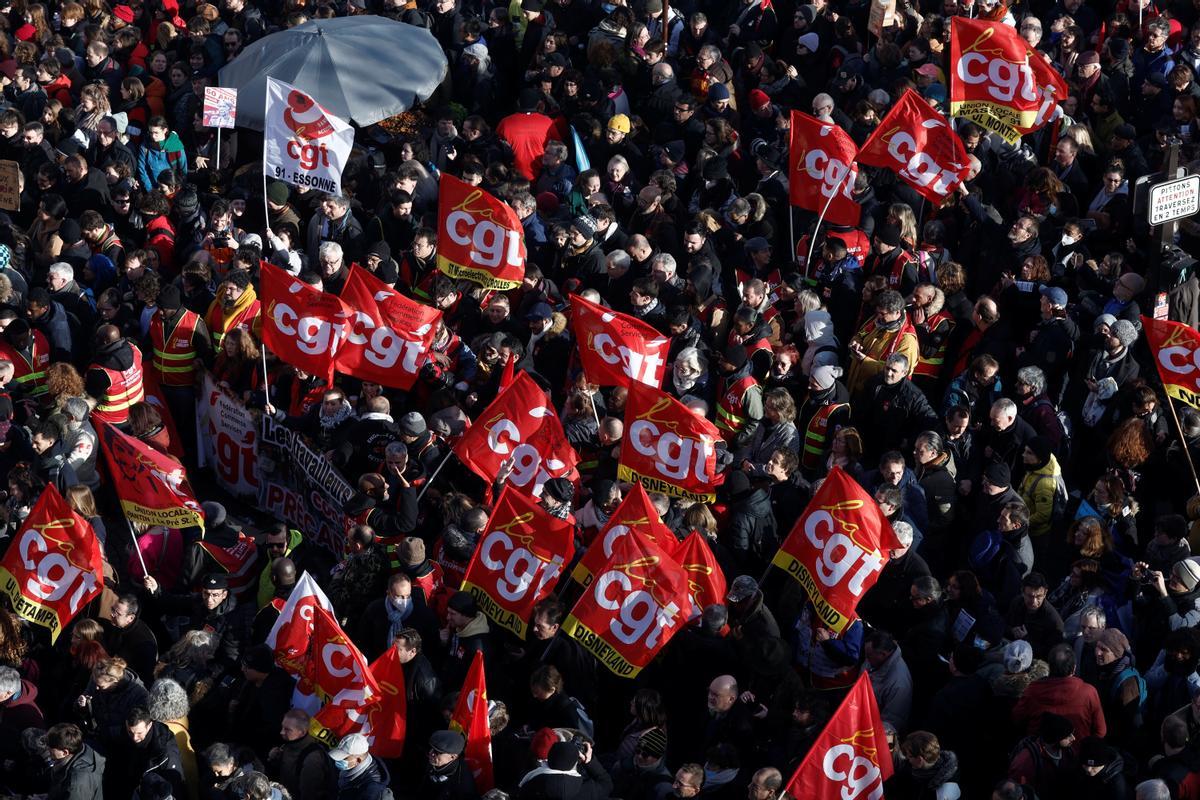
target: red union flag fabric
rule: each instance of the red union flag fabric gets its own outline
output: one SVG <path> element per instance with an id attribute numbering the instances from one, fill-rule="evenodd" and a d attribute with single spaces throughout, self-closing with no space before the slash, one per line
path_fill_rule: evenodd
<path id="1" fill-rule="evenodd" d="M 292 675 L 304 676 L 307 670 L 306 662 L 313 633 L 315 611 L 319 608 L 332 614 L 333 607 L 321 588 L 308 572 L 304 572 L 297 582 L 266 639 L 266 644 L 273 649 L 277 663 Z"/>
<path id="2" fill-rule="evenodd" d="M 0 562 L 0 586 L 8 597 L 15 612 L 27 621 L 49 629 L 52 643 L 72 619 L 102 591 L 102 557 L 99 543 L 89 523 L 72 510 L 52 483 L 45 488 Z"/>
<path id="3" fill-rule="evenodd" d="M 1036 51 L 1032 49 L 1015 28 L 998 21 L 987 21 L 956 16 L 952 20 L 950 63 L 955 66 L 950 83 L 950 109 L 952 115 L 966 118 L 1002 136 L 1013 145 L 1023 135 L 1038 129 L 1062 114 L 1057 103 L 1068 95 L 1067 85 L 1057 71 Z"/>
<path id="4" fill-rule="evenodd" d="M 788 573 L 804 587 L 820 618 L 827 627 L 839 634 L 854 620 L 856 606 L 863 595 L 877 580 L 891 550 L 900 546 L 892 527 L 871 496 L 839 467 L 834 467 L 795 525 L 773 560 L 773 564 Z"/>
<path id="5" fill-rule="evenodd" d="M 203 525 L 203 514 L 188 481 L 185 470 L 179 462 L 163 454 L 141 441 L 125 434 L 107 423 L 96 422 L 96 432 L 110 470 L 114 488 L 126 516 L 135 523 L 177 529 Z"/>
<path id="6" fill-rule="evenodd" d="M 359 709 L 380 701 L 381 690 L 371 672 L 364 656 L 345 634 L 331 612 L 319 606 L 312 606 L 312 628 L 306 665 L 306 675 L 325 704 L 350 709 Z"/>
<path id="7" fill-rule="evenodd" d="M 857 226 L 860 220 L 861 206 L 852 199 L 852 192 L 858 172 L 856 161 L 858 149 L 852 138 L 836 124 L 822 122 L 811 116 L 798 111 L 791 111 L 789 162 L 790 204 L 819 214 L 828 207 L 824 218 L 833 224 Z"/>
<path id="8" fill-rule="evenodd" d="M 399 758 L 403 753 L 406 731 L 407 705 L 403 665 L 399 659 L 397 650 L 394 646 L 388 648 L 370 667 L 370 671 L 381 690 L 380 702 L 367 714 L 372 742 L 370 750 L 373 755 L 383 758 Z"/>
<path id="9" fill-rule="evenodd" d="M 627 535 L 640 536 L 662 548 L 669 554 L 674 554 L 677 543 L 675 535 L 662 522 L 658 513 L 641 484 L 635 482 L 573 570 L 571 578 L 585 587 L 591 584 L 594 574 L 605 566 L 612 556 L 615 542 L 621 537 Z"/>
<path id="10" fill-rule="evenodd" d="M 350 331 L 351 309 L 337 296 L 320 291 L 273 265 L 262 263 L 261 280 L 263 311 L 262 331 L 265 345 L 283 361 L 310 374 L 332 378 L 339 350 Z"/>
<path id="11" fill-rule="evenodd" d="M 489 723 L 488 700 L 482 651 L 477 651 L 474 656 L 451 719 L 450 728 L 462 734 L 467 742 L 462 756 L 474 775 L 476 791 L 481 794 L 494 788 L 493 766 Z"/>
<path id="12" fill-rule="evenodd" d="M 726 603 L 727 585 L 725 576 L 704 536 L 694 530 L 676 548 L 674 556 L 681 566 L 687 578 L 690 596 L 694 607 L 694 613 L 698 614 L 709 605 Z"/>
<path id="13" fill-rule="evenodd" d="M 561 424 L 545 393 L 525 372 L 517 374 L 511 385 L 501 392 L 465 433 L 454 448 L 455 455 L 469 468 L 490 484 L 495 478 L 503 461 L 513 459 L 514 467 L 508 482 L 534 497 L 539 496 L 546 481 L 558 477 L 572 477 L 579 458 L 567 441 Z"/>
<path id="14" fill-rule="evenodd" d="M 438 213 L 439 225 L 437 248 L 437 265 L 441 271 L 453 278 L 470 280 L 488 289 L 508 290 L 519 286 L 524 275 L 526 255 L 522 226 L 515 212 L 506 204 L 484 191 L 443 172 L 441 176 Z"/>
<path id="15" fill-rule="evenodd" d="M 1200 333 L 1184 324 L 1141 316 L 1142 324 L 1164 388 L 1169 396 L 1196 408 L 1200 408 Z"/>
<path id="16" fill-rule="evenodd" d="M 681 566 L 666 550 L 643 537 L 630 535 L 618 537 L 613 546 L 611 558 L 596 572 L 595 578 L 563 623 L 563 629 L 617 676 L 628 678 L 636 677 L 666 643 L 690 619 L 692 608 L 688 585 Z"/>
<path id="17" fill-rule="evenodd" d="M 843 800 L 850 798 L 865 800 L 882 800 L 883 784 L 893 773 L 892 758 L 877 703 L 868 674 L 863 672 L 809 751 L 786 787 L 788 796 L 816 800 Z"/>
<path id="18" fill-rule="evenodd" d="M 417 378 L 420 368 L 425 364 L 442 315 L 440 311 L 410 299 L 385 284 L 364 268 L 354 265 L 340 295 L 353 314 L 348 335 L 338 352 L 336 362 L 337 369 L 356 378 L 395 388 L 409 390 Z"/>
<path id="19" fill-rule="evenodd" d="M 574 556 L 574 527 L 570 522 L 553 517 L 526 494 L 510 486 L 505 486 L 489 519 L 486 530 L 466 570 L 462 588 L 476 597 L 480 607 L 494 622 L 524 639 L 528 620 L 536 603 L 549 595 L 565 566 Z"/>
<path id="20" fill-rule="evenodd" d="M 695 413 L 671 396 L 653 387 L 632 383 L 629 388 L 625 414 L 626 428 L 621 447 L 618 475 L 621 481 L 640 483 L 649 491 L 708 502 L 715 500 L 715 488 L 724 480 L 716 475 L 716 442 L 721 439 L 720 432 L 713 423 Z"/>
<path id="21" fill-rule="evenodd" d="M 601 386 L 627 386 L 632 382 L 639 382 L 656 388 L 661 385 L 666 366 L 670 340 L 651 326 L 631 316 L 619 313 L 572 294 L 570 298 L 572 330 L 576 339 L 584 371 L 590 381 Z"/>
<path id="22" fill-rule="evenodd" d="M 858 153 L 858 161 L 862 164 L 889 169 L 932 203 L 939 204 L 965 180 L 969 170 L 968 157 L 961 140 L 945 118 L 910 88 L 901 98 L 880 123 Z"/>

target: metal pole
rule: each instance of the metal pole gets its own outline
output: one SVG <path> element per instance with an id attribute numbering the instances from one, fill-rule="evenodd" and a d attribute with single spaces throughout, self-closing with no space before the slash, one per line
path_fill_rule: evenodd
<path id="1" fill-rule="evenodd" d="M 1189 447 L 1183 433 L 1174 405 L 1174 401 L 1168 391 L 1167 395 L 1168 405 L 1178 433 L 1180 442 L 1183 446 L 1183 450 L 1196 486 L 1198 495 L 1200 493 L 1200 477 L 1198 477 L 1195 465 L 1192 459 Z"/>
<path id="2" fill-rule="evenodd" d="M 220 167 L 221 145 L 221 128 L 218 126 L 216 136 L 216 160 L 213 168 L 214 172 L 219 171 Z"/>
<path id="3" fill-rule="evenodd" d="M 453 451 L 449 451 L 422 488 L 418 494 L 417 499 L 419 501 L 429 487 L 447 462 L 453 453 Z"/>
<path id="4" fill-rule="evenodd" d="M 134 549 L 143 570 L 143 578 L 150 575 L 147 566 L 140 548 L 136 531 L 134 530 L 132 522 L 126 517 L 127 526 L 130 532 L 133 542 Z"/>
<path id="5" fill-rule="evenodd" d="M 832 195 L 831 194 L 819 216 L 815 227 L 810 237 L 810 244 L 805 265 L 805 279 L 809 277 L 810 266 L 815 244 L 821 225 L 834 197 L 841 188 L 840 184 Z"/>

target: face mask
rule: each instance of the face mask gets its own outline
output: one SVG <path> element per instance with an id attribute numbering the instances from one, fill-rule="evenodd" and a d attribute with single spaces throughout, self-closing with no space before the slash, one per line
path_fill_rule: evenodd
<path id="1" fill-rule="evenodd" d="M 347 761 L 343 760 L 333 760 L 334 768 L 339 771 L 343 771 L 348 770 L 350 766 Z"/>
<path id="2" fill-rule="evenodd" d="M 1048 210 L 1049 216 L 1053 216 L 1057 214 L 1057 205 L 1051 204 Z"/>
<path id="3" fill-rule="evenodd" d="M 411 607 L 411 597 L 401 599 L 393 598 L 389 598 L 388 601 L 395 610 L 402 613 L 406 612 Z"/>
<path id="4" fill-rule="evenodd" d="M 1064 246 L 1071 246 L 1079 240 L 1077 238 L 1066 235 L 1063 235 L 1061 239 L 1061 244 Z"/>

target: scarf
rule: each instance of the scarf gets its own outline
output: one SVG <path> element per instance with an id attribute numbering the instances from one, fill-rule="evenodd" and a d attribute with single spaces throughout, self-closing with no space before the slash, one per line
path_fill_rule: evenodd
<path id="1" fill-rule="evenodd" d="M 1126 652 L 1119 658 L 1110 664 L 1098 667 L 1098 675 L 1106 680 L 1110 680 L 1121 673 L 1124 670 L 1132 666 L 1132 657 L 1130 653 Z"/>
<path id="2" fill-rule="evenodd" d="M 672 370 L 672 382 L 676 390 L 682 394 L 690 391 L 697 383 L 701 377 L 699 374 L 689 379 L 681 377 L 678 370 Z"/>
<path id="3" fill-rule="evenodd" d="M 934 764 L 928 767 L 918 768 L 912 768 L 912 775 L 916 782 L 930 788 L 935 788 L 954 781 L 957 776 L 957 758 L 955 752 L 943 750 Z"/>
<path id="4" fill-rule="evenodd" d="M 406 627 L 405 622 L 412 612 L 412 602 L 411 597 L 403 609 L 397 609 L 392 598 L 385 598 L 384 608 L 386 612 L 389 623 L 389 629 L 387 639 L 387 646 L 390 647 L 394 641 L 395 637 Z"/>
<path id="5" fill-rule="evenodd" d="M 348 418 L 353 414 L 353 408 L 344 398 L 342 404 L 334 415 L 328 416 L 322 414 L 318 414 L 318 421 L 322 429 L 326 432 L 330 431 Z"/>

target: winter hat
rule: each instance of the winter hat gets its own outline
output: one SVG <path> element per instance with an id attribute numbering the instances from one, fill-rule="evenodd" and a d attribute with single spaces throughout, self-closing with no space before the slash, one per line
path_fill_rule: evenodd
<path id="1" fill-rule="evenodd" d="M 812 24 L 817 15 L 817 9 L 811 5 L 803 5 L 798 10 L 799 15 L 803 17 L 807 24 Z"/>
<path id="2" fill-rule="evenodd" d="M 1011 471 L 1007 464 L 1000 462 L 992 462 L 987 465 L 983 471 L 983 477 L 993 486 L 1000 488 L 1006 488 L 1010 486 L 1011 482 Z"/>
<path id="3" fill-rule="evenodd" d="M 1077 60 L 1077 66 L 1100 65 L 1100 58 L 1098 53 L 1093 50 L 1082 52 Z"/>
<path id="4" fill-rule="evenodd" d="M 615 130 L 625 134 L 631 133 L 631 123 L 628 116 L 624 114 L 615 114 L 608 120 L 607 129 Z"/>
<path id="5" fill-rule="evenodd" d="M 745 472 L 739 470 L 731 472 L 727 476 L 724 485 L 725 492 L 731 500 L 735 500 L 747 493 L 750 489 L 750 481 Z"/>
<path id="6" fill-rule="evenodd" d="M 272 203 L 279 206 L 285 205 L 288 202 L 290 194 L 287 184 L 280 181 L 273 181 L 268 185 L 267 192 L 267 199 Z"/>
<path id="7" fill-rule="evenodd" d="M 532 754 L 537 761 L 544 761 L 548 758 L 549 752 L 553 745 L 561 741 L 553 728 L 546 727 L 538 730 L 531 740 L 530 749 Z"/>
<path id="8" fill-rule="evenodd" d="M 161 289 L 156 300 L 156 304 L 160 309 L 167 310 L 174 310 L 180 308 L 182 304 L 181 293 L 179 288 L 173 284 L 168 284 Z"/>
<path id="9" fill-rule="evenodd" d="M 642 733 L 635 745 L 635 754 L 640 754 L 647 757 L 660 758 L 665 755 L 667 747 L 667 734 L 661 727 L 653 727 Z"/>
<path id="10" fill-rule="evenodd" d="M 935 64 L 929 63 L 925 63 L 915 70 L 916 74 L 928 77 L 936 78 L 940 76 L 940 70 Z"/>
<path id="11" fill-rule="evenodd" d="M 1128 639 L 1124 633 L 1115 628 L 1105 628 L 1098 634 L 1098 643 L 1118 656 L 1118 657 L 1130 651 L 1130 644 Z"/>
<path id="12" fill-rule="evenodd" d="M 715 156 L 707 159 L 704 163 L 702 169 L 702 177 L 707 181 L 719 181 L 728 177 L 728 167 L 725 159 Z"/>
<path id="13" fill-rule="evenodd" d="M 125 5 L 117 5 L 113 11 L 114 16 L 127 24 L 131 24 L 134 22 L 135 16 L 133 9 L 129 6 Z"/>
<path id="14" fill-rule="evenodd" d="M 1039 726 L 1039 737 L 1045 742 L 1059 742 L 1074 734 L 1074 727 L 1068 719 L 1058 714 L 1047 712 L 1042 715 Z"/>
<path id="15" fill-rule="evenodd" d="M 801 35 L 797 40 L 797 44 L 804 47 L 810 52 L 814 53 L 818 51 L 820 45 L 819 34 L 810 31 Z"/>
<path id="16" fill-rule="evenodd" d="M 426 560 L 426 550 L 424 541 L 420 538 L 416 536 L 407 536 L 400 545 L 400 557 L 404 565 L 409 566 L 419 565 Z"/>
<path id="17" fill-rule="evenodd" d="M 1111 334 L 1116 337 L 1123 347 L 1129 347 L 1137 340 L 1138 332 L 1133 323 L 1127 320 L 1121 319 L 1111 326 Z"/>
<path id="18" fill-rule="evenodd" d="M 1006 672 L 1012 674 L 1023 673 L 1031 667 L 1033 659 L 1033 653 L 1032 646 L 1026 640 L 1017 640 L 1008 644 L 1004 651 L 1004 665 Z"/>
<path id="19" fill-rule="evenodd" d="M 875 233 L 875 237 L 883 244 L 893 247 L 899 246 L 902 240 L 900 231 L 897 226 L 888 224 L 884 226 Z"/>
<path id="20" fill-rule="evenodd" d="M 212 501 L 206 501 L 201 504 L 201 507 L 205 521 L 205 527 L 209 529 L 215 528 L 225 523 L 227 518 L 227 513 L 225 508 L 222 504 Z"/>
<path id="21" fill-rule="evenodd" d="M 367 248 L 366 255 L 369 256 L 374 255 L 380 258 L 381 261 L 388 261 L 391 257 L 391 252 L 389 244 L 385 241 L 379 241 L 374 243 Z"/>
<path id="22" fill-rule="evenodd" d="M 1188 536 L 1188 531 L 1187 522 L 1182 515 L 1176 514 L 1164 514 L 1156 518 L 1154 525 L 1155 533 L 1161 533 L 1172 542 L 1177 542 Z"/>
<path id="23" fill-rule="evenodd" d="M 765 92 L 760 89 L 753 89 L 749 95 L 749 101 L 752 109 L 758 110 L 771 105 L 771 99 Z"/>
<path id="24" fill-rule="evenodd" d="M 413 411 L 405 414 L 399 421 L 399 427 L 402 434 L 409 436 L 419 436 L 425 433 L 427 429 L 426 423 L 422 415 L 418 412 Z"/>
<path id="25" fill-rule="evenodd" d="M 829 365 L 821 365 L 812 370 L 811 377 L 820 390 L 826 390 L 833 386 L 836 380 L 842 373 L 841 367 Z"/>
<path id="26" fill-rule="evenodd" d="M 590 240 L 594 238 L 596 231 L 596 220 L 589 215 L 584 214 L 574 218 L 571 223 L 571 227 L 575 228 L 586 240 Z"/>
<path id="27" fill-rule="evenodd" d="M 1189 592 L 1195 589 L 1200 581 L 1200 564 L 1189 558 L 1177 562 L 1172 568 L 1172 576 L 1182 584 Z"/>
<path id="28" fill-rule="evenodd" d="M 722 359 L 730 364 L 735 370 L 739 370 L 747 364 L 748 357 L 744 346 L 737 344 L 727 346 L 722 354 Z"/>
<path id="29" fill-rule="evenodd" d="M 580 756 L 580 751 L 574 743 L 560 741 L 551 746 L 547 759 L 547 766 L 553 770 L 566 771 L 572 770 L 577 766 Z"/>
<path id="30" fill-rule="evenodd" d="M 465 616 L 473 618 L 480 612 L 476 601 L 471 593 L 464 591 L 458 591 L 452 595 L 447 604 L 447 608 Z"/>
<path id="31" fill-rule="evenodd" d="M 728 88 L 722 83 L 714 83 L 709 87 L 707 96 L 708 100 L 716 101 L 721 100 L 726 100 L 730 99 L 730 94 Z"/>
<path id="32" fill-rule="evenodd" d="M 757 236 L 747 240 L 745 245 L 747 252 L 753 253 L 770 249 L 771 245 L 767 237 Z"/>
<path id="33" fill-rule="evenodd" d="M 574 497 L 574 486 L 571 481 L 565 478 L 560 477 L 547 480 L 543 487 L 543 492 L 551 498 L 561 503 L 569 503 L 573 501 Z"/>
<path id="34" fill-rule="evenodd" d="M 59 236 L 64 244 L 75 244 L 83 237 L 79 223 L 75 220 L 70 218 L 65 218 L 60 224 L 58 231 Z"/>
<path id="35" fill-rule="evenodd" d="M 968 554 L 970 566 L 976 569 L 989 564 L 999 551 L 1002 543 L 1002 535 L 997 531 L 991 530 L 980 533 L 972 540 Z"/>
<path id="36" fill-rule="evenodd" d="M 1037 436 L 1032 439 L 1026 445 L 1037 457 L 1039 465 L 1044 465 L 1048 463 L 1053 451 L 1052 445 L 1049 440 L 1042 436 Z"/>

